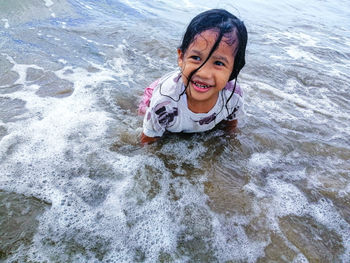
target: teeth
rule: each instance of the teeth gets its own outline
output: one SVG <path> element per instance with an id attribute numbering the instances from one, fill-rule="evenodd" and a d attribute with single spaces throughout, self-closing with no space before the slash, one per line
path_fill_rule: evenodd
<path id="1" fill-rule="evenodd" d="M 193 83 L 197 86 L 198 86 L 202 88 L 207 88 L 211 86 L 207 85 L 204 85 L 194 82 Z"/>

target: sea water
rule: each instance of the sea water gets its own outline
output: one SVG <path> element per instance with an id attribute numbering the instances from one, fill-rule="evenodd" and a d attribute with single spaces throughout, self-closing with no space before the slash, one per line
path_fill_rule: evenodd
<path id="1" fill-rule="evenodd" d="M 350 3 L 346 0 L 302 0 L 243 1 L 153 0 L 149 1 L 127 0 L 94 1 L 90 0 L 0 0 L 0 260 L 4 262 L 350 262 L 350 256 L 350 32 Z M 166 72 L 177 68 L 176 51 L 186 26 L 195 15 L 210 8 L 225 8 L 244 20 L 249 36 L 245 67 L 237 78 L 244 92 L 247 115 L 236 133 L 230 135 L 219 127 L 206 133 L 170 135 L 151 145 L 143 147 L 139 144 L 143 117 L 137 115 L 137 107 L 145 87 Z"/>

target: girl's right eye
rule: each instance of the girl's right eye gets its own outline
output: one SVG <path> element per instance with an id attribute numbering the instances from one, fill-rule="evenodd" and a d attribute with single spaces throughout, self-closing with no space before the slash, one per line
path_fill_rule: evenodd
<path id="1" fill-rule="evenodd" d="M 198 56 L 191 56 L 190 58 L 197 61 L 200 61 L 200 57 Z"/>

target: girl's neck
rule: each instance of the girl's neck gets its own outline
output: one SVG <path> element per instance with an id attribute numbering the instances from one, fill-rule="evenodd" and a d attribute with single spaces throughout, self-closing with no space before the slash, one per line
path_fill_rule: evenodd
<path id="1" fill-rule="evenodd" d="M 217 96 L 215 100 L 203 101 L 197 101 L 192 99 L 186 92 L 187 101 L 187 105 L 188 109 L 192 111 L 194 113 L 208 113 L 216 104 L 219 96 L 217 93 Z"/>

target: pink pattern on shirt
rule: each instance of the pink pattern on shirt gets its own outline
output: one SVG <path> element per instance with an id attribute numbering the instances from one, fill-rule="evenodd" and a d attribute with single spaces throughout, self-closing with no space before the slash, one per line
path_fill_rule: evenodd
<path id="1" fill-rule="evenodd" d="M 143 115 L 145 114 L 148 107 L 149 107 L 151 98 L 153 93 L 154 88 L 158 85 L 159 81 L 159 79 L 158 79 L 155 81 L 147 87 L 145 88 L 143 96 L 141 101 L 139 105 L 138 112 L 139 115 Z"/>
<path id="2" fill-rule="evenodd" d="M 234 86 L 234 82 L 232 81 L 231 81 L 227 83 L 225 87 L 225 89 L 230 90 L 228 91 L 233 91 Z M 235 93 L 241 96 L 242 98 L 243 94 L 242 90 L 238 84 L 236 84 Z"/>

